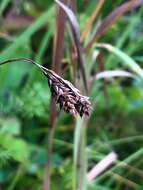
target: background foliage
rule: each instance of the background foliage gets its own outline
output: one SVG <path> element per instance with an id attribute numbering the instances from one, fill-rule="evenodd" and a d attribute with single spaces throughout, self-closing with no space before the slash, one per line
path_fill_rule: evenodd
<path id="1" fill-rule="evenodd" d="M 93 105 L 93 109 L 88 123 L 87 138 L 87 145 L 88 167 L 90 169 L 110 152 L 115 151 L 119 157 L 116 164 L 101 174 L 89 187 L 89 189 L 115 190 L 126 189 L 143 189 L 143 130 L 142 126 L 143 120 L 142 114 L 143 110 L 143 85 L 142 78 L 143 74 L 141 68 L 137 70 L 135 64 L 140 67 L 143 66 L 142 44 L 143 40 L 142 30 L 143 8 L 141 6 L 125 13 L 101 36 L 98 42 L 111 44 L 112 48 L 109 53 L 107 48 L 91 46 L 90 50 L 85 52 L 85 69 L 87 72 L 88 83 L 98 72 L 105 70 L 122 69 L 136 74 L 136 79 L 119 77 L 94 81 L 89 93 Z M 25 190 L 29 189 L 40 190 L 43 186 L 44 170 L 47 159 L 47 141 L 49 129 L 50 106 L 51 98 L 46 79 L 30 64 L 17 62 L 13 64 L 5 65 L 0 68 L 0 176 L 0 188 L 6 190 Z M 56 8 L 55 2 L 51 1 L 39 0 L 32 1 L 28 0 L 18 1 L 0 0 L 0 7 L 1 22 L 0 31 L 0 61 L 14 57 L 24 57 L 31 58 L 42 64 L 46 67 L 51 68 L 53 49 L 53 40 L 55 32 Z M 69 190 L 72 186 L 73 172 L 73 135 L 75 127 L 75 120 L 68 114 L 64 113 L 57 108 L 58 112 L 58 118 L 54 140 L 51 174 L 52 172 L 51 184 L 52 190 L 61 189 Z M 64 53 L 61 68 L 61 76 L 76 84 L 81 90 L 83 85 L 74 79 L 78 72 L 78 65 L 74 62 L 73 39 L 70 37 L 71 33 L 68 25 L 66 25 L 64 39 Z M 120 5 L 126 1 L 121 0 L 115 1 L 107 0 L 103 5 L 92 25 L 88 34 L 82 42 L 84 47 L 90 42 L 102 20 Z M 79 0 L 77 3 L 77 10 L 76 15 L 79 21 L 81 33 L 84 29 L 86 23 L 98 5 L 98 1 Z M 100 55 L 96 58 L 96 53 Z"/>

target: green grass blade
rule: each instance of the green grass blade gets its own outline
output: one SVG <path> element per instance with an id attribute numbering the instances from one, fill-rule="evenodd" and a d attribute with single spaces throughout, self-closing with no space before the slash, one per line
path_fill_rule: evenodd
<path id="1" fill-rule="evenodd" d="M 109 44 L 104 44 L 104 43 L 102 44 L 97 44 L 97 48 L 98 47 L 106 49 L 115 55 L 120 59 L 122 60 L 120 61 L 124 61 L 122 63 L 124 64 L 134 72 L 142 79 L 143 79 L 143 69 L 138 65 L 140 64 L 138 64 L 129 56 L 125 53 L 123 52 L 119 49 Z"/>

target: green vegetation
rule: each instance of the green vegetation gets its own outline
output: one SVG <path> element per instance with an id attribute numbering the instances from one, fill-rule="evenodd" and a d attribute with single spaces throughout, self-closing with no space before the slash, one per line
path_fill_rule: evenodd
<path id="1" fill-rule="evenodd" d="M 0 0 L 0 16 L 1 20 L 0 33 L 0 62 L 14 58 L 29 58 L 50 69 L 52 69 L 63 78 L 73 83 L 80 91 L 84 95 L 89 96 L 92 103 L 92 109 L 89 117 L 80 118 L 80 116 L 74 117 L 55 106 L 51 97 L 51 92 L 46 78 L 31 64 L 21 61 L 0 65 L 0 189 L 5 190 L 42 190 L 55 190 L 59 189 L 70 190 L 88 190 L 134 190 L 143 189 L 143 129 L 142 125 L 143 117 L 143 45 L 143 30 L 142 26 L 143 12 L 143 1 L 139 0 L 135 0 L 125 1 L 121 0 L 115 1 L 94 0 L 90 1 L 86 0 L 80 1 L 70 0 L 64 5 L 50 0 L 20 1 Z M 107 168 L 99 174 L 90 183 L 86 180 L 87 174 L 97 163 L 101 163 L 110 152 L 115 152 L 118 158 Z M 74 10 L 71 13 L 67 5 Z"/>

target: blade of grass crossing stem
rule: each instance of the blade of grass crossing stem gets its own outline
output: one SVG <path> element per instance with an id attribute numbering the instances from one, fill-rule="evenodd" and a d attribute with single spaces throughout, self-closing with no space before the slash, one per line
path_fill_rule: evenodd
<path id="1" fill-rule="evenodd" d="M 143 80 L 143 69 L 130 57 L 125 53 L 121 51 L 121 50 L 117 48 L 112 46 L 113 45 L 107 44 L 97 44 L 96 46 L 100 48 L 102 48 L 106 49 L 117 56 L 119 58 L 123 61 L 123 65 L 124 64 L 134 72 Z"/>
<path id="2" fill-rule="evenodd" d="M 123 174 L 125 179 L 131 175 L 129 174 L 133 174 L 134 172 L 134 175 L 139 176 L 137 177 L 142 179 L 143 178 L 143 174 L 142 170 L 136 169 L 139 168 L 140 168 L 142 164 L 143 163 L 141 157 L 136 163 L 135 161 L 134 167 L 128 164 L 125 164 L 123 167 L 129 170 Z M 120 176 L 122 174 L 120 171 Z M 112 175 L 112 172 L 111 173 Z"/>
<path id="3" fill-rule="evenodd" d="M 81 119 L 80 117 L 77 117 L 76 123 L 76 127 L 74 137 L 74 176 L 73 189 L 76 190 L 86 190 L 86 183 L 87 163 L 86 152 L 85 148 L 86 142 L 86 122 L 87 124 L 86 118 Z"/>
<path id="4" fill-rule="evenodd" d="M 138 176 L 139 179 L 141 177 L 142 179 L 143 176 L 140 172 L 141 171 L 142 172 L 140 169 L 139 173 L 137 170 L 139 170 L 135 168 L 138 167 L 140 167 L 142 163 L 142 159 L 138 160 L 134 165 L 134 167 L 130 166 L 129 164 L 125 164 L 121 166 L 123 168 L 128 170 L 126 172 L 122 172 L 124 171 L 119 169 L 119 174 L 117 170 L 116 172 L 109 171 L 109 175 L 110 173 L 114 179 L 114 174 L 117 175 L 119 175 L 119 179 L 118 177 L 117 180 L 120 181 L 120 177 L 122 176 L 122 183 L 126 184 L 130 186 L 132 186 L 132 182 L 134 187 L 134 183 L 136 185 L 140 185 L 135 183 L 137 181 L 132 180 L 131 182 L 129 179 L 126 178 L 130 176 L 130 174 L 134 173 L 134 175 Z M 121 185 L 123 185 L 119 183 L 118 187 L 119 189 Z M 110 187 L 113 183 L 113 180 L 110 184 Z M 129 185 L 128 183 L 129 181 Z"/>
<path id="5" fill-rule="evenodd" d="M 112 172 L 116 170 L 117 168 L 122 167 L 122 165 L 131 163 L 132 162 L 139 158 L 141 158 L 143 155 L 143 148 L 140 149 L 136 152 L 124 160 L 120 162 L 120 163 L 113 167 L 108 171 L 103 174 L 94 181 L 97 183 L 98 183 L 102 180 L 109 175 L 110 171 L 112 171 Z"/>
<path id="6" fill-rule="evenodd" d="M 141 186 L 133 181 L 130 180 L 124 177 L 123 177 L 120 175 L 113 172 L 110 172 L 111 176 L 112 174 L 112 178 L 113 178 L 120 183 L 118 185 L 118 190 L 122 184 L 123 184 L 127 185 L 128 189 L 130 187 L 132 189 L 137 189 L 141 188 Z"/>
<path id="7" fill-rule="evenodd" d="M 77 21 L 76 17 L 72 10 L 68 7 L 64 5 L 64 4 L 57 0 L 55 0 L 58 5 L 63 9 L 69 19 L 69 24 L 70 22 L 71 29 L 75 43 L 77 51 L 78 59 L 79 64 L 80 68 L 83 81 L 86 93 L 88 93 L 88 87 L 86 77 L 84 65 L 83 52 L 82 47 L 80 41 L 80 32 L 79 25 Z"/>

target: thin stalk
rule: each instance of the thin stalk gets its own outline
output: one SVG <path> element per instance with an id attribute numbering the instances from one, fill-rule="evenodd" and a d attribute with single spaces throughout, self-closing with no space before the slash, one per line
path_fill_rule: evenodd
<path id="1" fill-rule="evenodd" d="M 74 148 L 73 152 L 74 162 L 73 169 L 74 173 L 73 178 L 73 190 L 85 190 L 86 188 L 86 181 L 87 167 L 86 148 L 86 131 L 87 121 L 85 117 L 82 118 L 78 117 L 76 119 L 76 127 L 74 131 Z M 73 22 L 70 20 L 73 15 L 73 18 L 76 11 L 76 0 L 72 0 L 70 3 L 72 12 L 73 10 L 73 14 L 69 14 L 68 16 L 68 10 L 66 13 L 69 18 L 70 23 L 71 25 L 71 29 L 75 43 L 76 47 L 77 53 L 78 62 L 80 67 L 83 83 L 84 85 L 85 93 L 88 94 L 88 88 L 84 66 L 84 62 L 83 55 L 82 46 L 80 42 L 80 35 L 77 21 L 76 20 L 76 16 Z M 74 26 L 76 25 L 77 27 Z"/>
<path id="2" fill-rule="evenodd" d="M 23 173 L 23 167 L 24 166 L 20 165 L 16 173 L 12 182 L 7 189 L 8 190 L 14 190 L 19 179 Z"/>
<path id="3" fill-rule="evenodd" d="M 86 188 L 86 180 L 87 166 L 86 149 L 86 125 L 87 121 L 85 117 L 82 119 L 79 117 L 78 116 L 74 137 L 74 174 L 73 189 L 76 190 L 85 190 Z"/>
<path id="4" fill-rule="evenodd" d="M 63 56 L 64 38 L 65 19 L 65 16 L 63 11 L 60 7 L 59 9 L 57 8 L 58 9 L 57 11 L 55 27 L 55 31 L 53 45 L 53 52 L 52 69 L 58 74 L 60 74 L 62 58 Z M 49 190 L 51 189 L 50 184 L 51 179 L 50 178 L 51 160 L 52 155 L 53 143 L 54 136 L 55 132 L 56 124 L 57 117 L 56 106 L 55 102 L 52 100 L 50 107 L 52 111 L 50 113 L 50 123 L 49 121 L 50 127 L 49 131 L 48 144 L 48 151 L 47 149 L 48 157 L 48 161 L 45 166 L 45 170 L 44 185 L 44 190 Z M 60 0 L 63 2 L 64 2 L 64 0 Z"/>
<path id="5" fill-rule="evenodd" d="M 47 155 L 48 159 L 46 164 L 45 167 L 44 183 L 44 190 L 49 190 L 50 188 L 50 175 L 51 161 L 52 157 L 53 143 L 55 131 L 55 126 L 51 128 L 50 128 L 48 137 L 47 150 Z"/>
<path id="6" fill-rule="evenodd" d="M 47 73 L 51 73 L 52 71 L 51 70 L 46 68 L 32 60 L 33 59 L 25 58 L 14 58 L 10 59 L 0 62 L 0 65 L 3 65 L 8 63 L 19 62 L 19 61 L 26 62 L 30 63 L 36 66 L 37 66 L 38 70 L 39 68 L 41 72 L 42 71 L 43 74 L 47 76 Z"/>

